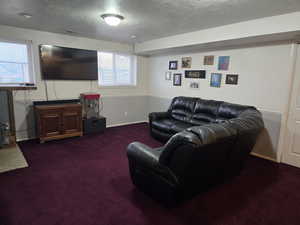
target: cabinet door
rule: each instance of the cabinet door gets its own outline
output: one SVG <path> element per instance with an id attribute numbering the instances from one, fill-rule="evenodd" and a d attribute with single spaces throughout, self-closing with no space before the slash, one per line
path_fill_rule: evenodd
<path id="1" fill-rule="evenodd" d="M 68 107 L 63 110 L 63 117 L 62 115 L 63 123 L 63 128 L 64 134 L 70 134 L 78 132 L 82 132 L 82 111 L 81 107 Z"/>
<path id="2" fill-rule="evenodd" d="M 40 116 L 40 125 L 41 123 L 40 130 L 40 136 L 43 137 L 51 137 L 56 136 L 62 134 L 62 114 L 60 110 L 54 109 L 49 109 L 45 110 L 41 110 L 43 111 L 39 112 Z"/>

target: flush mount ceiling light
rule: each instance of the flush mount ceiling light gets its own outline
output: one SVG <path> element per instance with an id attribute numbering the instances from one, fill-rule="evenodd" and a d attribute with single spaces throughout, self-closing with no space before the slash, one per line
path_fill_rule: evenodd
<path id="1" fill-rule="evenodd" d="M 124 17 L 120 15 L 116 14 L 104 14 L 102 15 L 101 16 L 101 17 L 108 25 L 113 26 L 118 26 L 123 19 L 124 21 Z"/>

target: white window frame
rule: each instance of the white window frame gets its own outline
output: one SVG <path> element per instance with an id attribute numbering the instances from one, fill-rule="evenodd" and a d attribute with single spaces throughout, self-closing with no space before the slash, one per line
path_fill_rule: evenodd
<path id="1" fill-rule="evenodd" d="M 114 83 L 112 84 L 104 84 L 100 83 L 101 81 L 101 72 L 100 65 L 98 65 L 98 83 L 99 87 L 105 88 L 124 87 L 136 87 L 137 85 L 137 74 L 136 76 L 137 70 L 137 58 L 135 55 L 131 54 L 121 53 L 117 52 L 101 51 L 97 51 L 100 53 L 112 54 L 113 56 L 113 75 Z M 116 73 L 116 55 L 130 57 L 130 75 L 131 73 L 130 80 L 130 84 L 126 84 L 118 83 L 116 82 L 117 78 Z"/>
<path id="2" fill-rule="evenodd" d="M 29 83 L 36 84 L 34 69 L 33 50 L 33 45 L 32 41 L 28 40 L 15 40 L 1 39 L 0 37 L 0 42 L 18 44 L 23 44 L 27 46 L 28 65 L 28 71 L 29 79 Z M 27 84 L 25 83 L 1 83 L 0 81 L 0 86 L 3 87 L 11 87 L 20 86 L 24 86 Z"/>

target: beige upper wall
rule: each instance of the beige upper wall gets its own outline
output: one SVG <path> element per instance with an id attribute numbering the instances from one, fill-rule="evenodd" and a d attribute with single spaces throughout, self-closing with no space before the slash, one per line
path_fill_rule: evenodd
<path id="1" fill-rule="evenodd" d="M 181 95 L 188 96 L 195 96 L 208 99 L 222 100 L 236 103 L 253 105 L 265 111 L 270 111 L 284 113 L 287 103 L 289 92 L 289 87 L 291 80 L 290 68 L 292 60 L 291 55 L 291 44 L 274 45 L 253 47 L 218 51 L 178 55 L 150 57 L 149 62 L 149 95 L 168 98 Z M 166 81 L 164 77 L 165 72 L 168 71 L 168 62 L 171 60 L 179 60 L 179 68 L 178 72 L 184 76 L 184 71 L 181 67 L 181 58 L 185 56 L 192 56 L 192 69 L 203 69 L 207 71 L 206 79 L 190 79 L 182 78 L 182 87 L 177 87 L 173 86 L 172 81 Z M 230 56 L 230 65 L 228 71 L 217 71 L 218 56 Z M 210 87 L 210 74 L 213 72 L 223 73 L 221 88 Z M 225 84 L 225 78 L 226 74 L 239 74 L 239 82 L 237 86 Z M 215 55 L 215 62 L 213 66 L 203 66 L 203 60 L 205 55 Z M 193 81 L 199 82 L 201 88 L 197 89 L 189 89 L 189 83 Z"/>
<path id="2" fill-rule="evenodd" d="M 219 47 L 223 45 L 235 45 L 238 43 L 242 44 L 272 41 L 279 40 L 296 39 L 300 34 L 300 12 L 294 12 L 296 13 L 283 14 L 283 15 L 268 17 L 222 26 L 181 34 L 139 43 L 135 44 L 135 52 L 141 54 L 145 54 L 165 51 L 169 51 L 173 49 L 191 46 L 200 48 L 204 48 L 208 45 Z"/>
<path id="3" fill-rule="evenodd" d="M 85 49 L 106 51 L 133 53 L 133 46 L 125 44 L 118 43 L 72 36 L 26 29 L 19 28 L 0 25 L 0 39 L 18 41 L 30 40 L 33 44 L 33 52 L 35 75 L 36 82 L 38 89 L 33 91 L 18 91 L 15 97 L 16 99 L 21 101 L 27 98 L 31 100 L 45 100 L 46 98 L 45 86 L 47 85 L 49 99 L 60 99 L 77 98 L 80 93 L 93 91 L 94 92 L 98 92 L 106 96 L 118 96 L 141 95 L 145 95 L 147 92 L 147 78 L 145 70 L 147 70 L 147 59 L 143 57 L 138 57 L 137 62 L 138 66 L 137 71 L 137 87 L 114 87 L 110 88 L 106 87 L 102 88 L 99 87 L 97 81 L 43 81 L 41 78 L 38 46 L 41 44 L 46 44 Z"/>

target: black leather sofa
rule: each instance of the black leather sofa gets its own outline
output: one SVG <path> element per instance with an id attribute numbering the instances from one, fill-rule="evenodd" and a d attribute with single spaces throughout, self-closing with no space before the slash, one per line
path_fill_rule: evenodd
<path id="1" fill-rule="evenodd" d="M 163 147 L 153 149 L 139 142 L 131 143 L 127 149 L 127 154 L 129 162 L 129 167 L 132 180 L 135 185 L 144 192 L 156 199 L 166 204 L 173 204 L 182 200 L 189 198 L 210 186 L 223 180 L 227 177 L 235 175 L 239 173 L 245 161 L 255 144 L 258 136 L 264 125 L 261 114 L 255 107 L 233 104 L 225 102 L 186 97 L 176 97 L 173 100 L 167 112 L 153 113 L 149 114 L 150 133 L 154 137 L 164 141 L 168 141 Z"/>
<path id="2" fill-rule="evenodd" d="M 236 118 L 242 111 L 249 110 L 258 111 L 254 108 L 256 107 L 233 104 L 225 102 L 212 100 L 207 100 L 198 98 L 184 97 L 175 97 L 172 101 L 170 106 L 167 112 L 154 112 L 149 114 L 149 120 L 150 132 L 151 136 L 161 141 L 166 141 L 175 134 L 188 128 L 194 126 L 199 126 L 207 124 L 215 123 L 219 123 L 225 121 L 229 119 Z"/>

